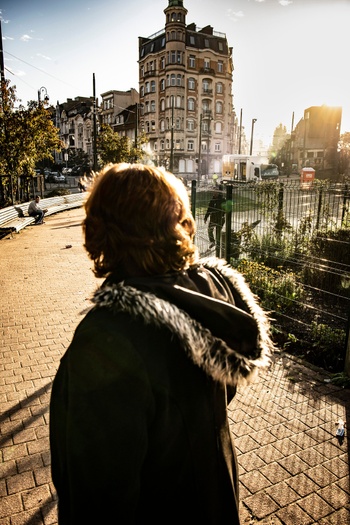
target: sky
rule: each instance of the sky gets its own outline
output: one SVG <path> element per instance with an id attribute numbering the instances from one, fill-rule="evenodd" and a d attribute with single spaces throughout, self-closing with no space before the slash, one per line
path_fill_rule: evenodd
<path id="1" fill-rule="evenodd" d="M 289 134 L 293 123 L 295 127 L 308 107 L 324 105 L 343 107 L 341 133 L 350 132 L 350 75 L 348 69 L 348 57 L 350 49 L 350 0 L 183 0 L 188 13 L 186 19 L 187 24 L 194 23 L 199 28 L 211 25 L 215 31 L 226 34 L 229 46 L 233 48 L 233 102 L 238 118 L 242 115 L 242 123 L 249 141 L 252 119 L 256 119 L 254 126 L 254 140 L 270 145 L 276 128 L 282 123 Z M 48 95 L 51 104 L 62 103 L 71 98 L 93 96 L 93 75 L 95 75 L 95 92 L 100 102 L 102 93 L 111 90 L 138 89 L 138 37 L 147 37 L 165 28 L 164 10 L 168 5 L 168 0 L 127 0 L 59 0 L 0 0 L 0 12 L 5 70 L 5 76 L 16 88 L 17 96 L 25 106 L 28 100 L 38 100 L 38 90 Z"/>

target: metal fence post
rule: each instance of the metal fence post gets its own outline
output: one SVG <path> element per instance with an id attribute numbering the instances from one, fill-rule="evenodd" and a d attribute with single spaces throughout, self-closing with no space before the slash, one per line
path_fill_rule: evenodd
<path id="1" fill-rule="evenodd" d="M 225 247 L 225 259 L 229 264 L 232 252 L 231 234 L 232 230 L 232 193 L 233 195 L 232 189 L 232 185 L 227 185 L 226 188 L 226 224 Z"/>
<path id="2" fill-rule="evenodd" d="M 196 180 L 192 180 L 191 183 L 191 208 L 192 214 L 195 220 L 196 212 L 196 188 L 197 182 Z"/>

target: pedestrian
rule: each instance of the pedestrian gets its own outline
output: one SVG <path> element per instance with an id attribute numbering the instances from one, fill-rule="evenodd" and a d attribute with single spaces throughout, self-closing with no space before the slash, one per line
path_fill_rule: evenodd
<path id="1" fill-rule="evenodd" d="M 209 217 L 208 231 L 208 235 L 210 244 L 209 246 L 211 249 L 214 245 L 215 247 L 214 229 L 216 230 L 216 239 L 219 244 L 220 238 L 222 228 L 225 222 L 225 199 L 223 195 L 222 191 L 214 191 L 212 198 L 209 202 L 207 210 L 204 219 L 204 223 L 206 223 Z"/>
<path id="2" fill-rule="evenodd" d="M 186 189 L 180 180 L 160 168 L 136 164 L 107 165 L 96 178 L 85 206 L 86 216 L 83 222 L 84 245 L 93 263 L 95 276 L 106 279 L 93 296 L 93 305 L 76 329 L 72 342 L 62 358 L 53 384 L 50 405 L 50 435 L 52 479 L 58 495 L 58 521 L 60 525 L 117 523 L 125 525 L 197 523 L 203 525 L 239 524 L 238 470 L 226 409 L 238 384 L 245 383 L 259 368 L 268 364 L 272 347 L 268 319 L 241 275 L 218 258 L 200 259 L 193 241 L 196 230 Z"/>
<path id="3" fill-rule="evenodd" d="M 38 195 L 37 195 L 34 200 L 31 201 L 28 207 L 28 215 L 34 217 L 35 219 L 35 224 L 43 224 L 44 222 L 44 216 L 47 211 L 47 209 L 42 209 L 39 204 L 40 200 L 40 196 Z"/>

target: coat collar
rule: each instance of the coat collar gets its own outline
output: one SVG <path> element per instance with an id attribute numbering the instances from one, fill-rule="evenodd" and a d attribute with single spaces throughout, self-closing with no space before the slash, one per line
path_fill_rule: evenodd
<path id="1" fill-rule="evenodd" d="M 219 299 L 203 294 L 196 287 L 180 285 L 188 282 L 188 274 L 180 276 L 179 285 L 176 279 L 160 278 L 129 279 L 125 282 L 114 282 L 109 280 L 94 294 L 93 302 L 97 308 L 105 307 L 116 313 L 123 312 L 145 324 L 167 329 L 180 340 L 182 346 L 190 359 L 215 381 L 225 384 L 235 386 L 251 380 L 253 374 L 260 368 L 268 365 L 273 345 L 269 336 L 269 324 L 267 316 L 262 310 L 241 275 L 222 261 L 215 259 L 206 259 L 194 270 L 197 274 L 204 271 L 206 279 L 212 280 L 216 271 L 224 279 L 244 303 L 244 310 Z"/>

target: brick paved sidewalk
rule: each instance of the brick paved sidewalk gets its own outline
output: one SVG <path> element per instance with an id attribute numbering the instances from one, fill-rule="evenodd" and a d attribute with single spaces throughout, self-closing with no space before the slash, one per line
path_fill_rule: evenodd
<path id="1" fill-rule="evenodd" d="M 1 416 L 0 525 L 57 525 L 55 493 L 51 481 L 48 430 L 48 407 L 51 384 L 61 356 L 70 342 L 73 332 L 89 303 L 89 298 L 99 282 L 92 274 L 92 264 L 84 252 L 81 228 L 82 208 L 47 217 L 45 225 L 29 227 L 20 233 L 0 240 L 0 402 Z M 241 475 L 242 525 L 312 525 L 350 525 L 349 452 L 347 436 L 341 445 L 335 437 L 336 422 L 339 417 L 349 421 L 350 392 L 326 382 L 327 376 L 282 355 L 277 355 L 273 367 L 253 385 L 240 390 L 230 406 L 230 416 L 237 449 Z"/>

